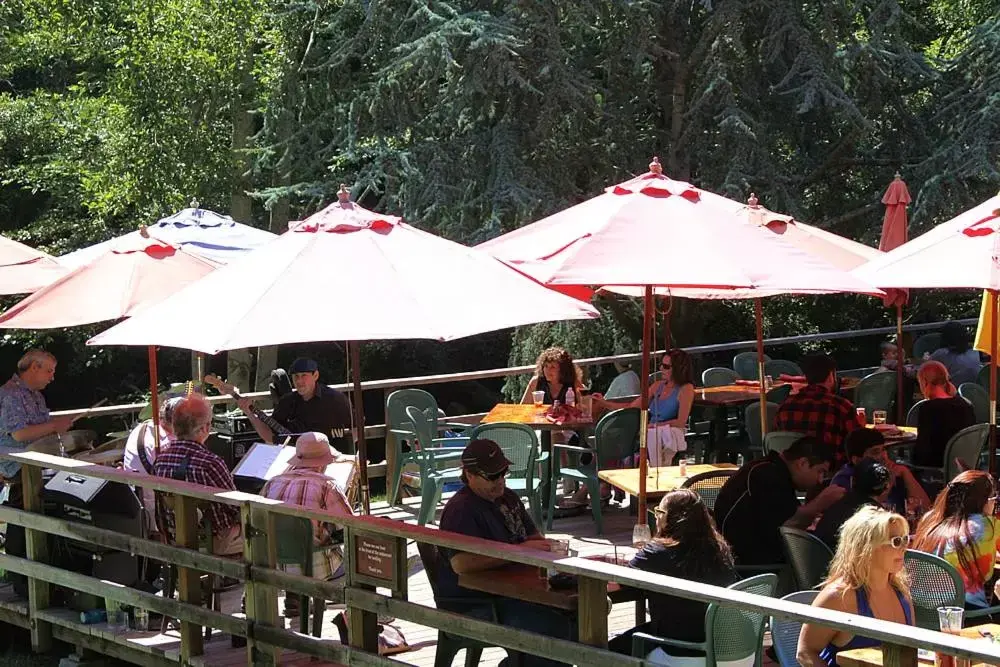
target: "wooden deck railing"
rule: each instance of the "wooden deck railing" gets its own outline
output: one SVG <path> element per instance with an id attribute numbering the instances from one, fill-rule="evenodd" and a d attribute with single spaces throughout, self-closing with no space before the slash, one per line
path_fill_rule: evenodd
<path id="1" fill-rule="evenodd" d="M 0 520 L 26 527 L 27 558 L 0 555 L 0 568 L 28 576 L 28 605 L 23 618 L 5 608 L 0 618 L 29 627 L 35 650 L 46 651 L 54 637 L 95 651 L 149 665 L 178 664 L 161 654 L 138 650 L 123 638 L 93 637 L 86 627 L 49 605 L 52 584 L 116 600 L 182 620 L 180 664 L 187 664 L 204 651 L 201 627 L 206 625 L 247 638 L 247 664 L 274 665 L 282 647 L 349 665 L 394 665 L 400 663 L 377 655 L 377 614 L 381 613 L 496 645 L 524 651 L 572 664 L 641 665 L 642 660 L 607 652 L 606 590 L 609 580 L 653 592 L 717 603 L 802 622 L 812 622 L 880 640 L 889 646 L 886 664 L 915 665 L 917 646 L 989 664 L 1000 664 L 1000 649 L 993 644 L 659 575 L 576 557 L 555 557 L 548 553 L 434 530 L 384 518 L 362 516 L 347 518 L 238 492 L 221 492 L 210 488 L 37 453 L 0 454 L 0 458 L 21 462 L 25 496 L 25 510 L 0 507 Z M 580 643 L 553 639 L 409 602 L 406 593 L 406 544 L 408 539 L 573 574 L 579 578 Z M 319 598 L 332 598 L 335 589 L 325 582 L 285 573 L 273 567 L 273 517 L 283 515 L 337 522 L 345 528 L 346 600 L 349 610 L 349 647 L 332 640 L 310 637 L 283 629 L 277 618 L 278 589 Z M 133 484 L 173 495 L 176 510 L 178 547 L 41 515 L 41 468 L 67 471 L 120 483 Z M 176 564 L 179 573 L 178 600 L 167 599 L 52 566 L 47 551 L 47 533 Z M 196 506 L 200 502 L 217 502 L 241 508 L 246 550 L 241 562 L 197 552 Z M 247 605 L 245 619 L 199 607 L 198 572 L 208 572 L 245 581 Z M 375 556 L 376 564 L 355 557 L 360 551 Z M 391 588 L 391 595 L 380 594 L 376 587 Z"/>

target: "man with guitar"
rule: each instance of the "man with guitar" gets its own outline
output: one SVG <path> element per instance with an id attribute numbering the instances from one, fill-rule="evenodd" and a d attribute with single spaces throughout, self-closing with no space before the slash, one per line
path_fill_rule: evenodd
<path id="1" fill-rule="evenodd" d="M 254 407 L 250 399 L 237 396 L 237 403 L 250 420 L 256 431 L 265 442 L 284 442 L 284 436 L 312 432 L 318 432 L 326 435 L 331 445 L 339 452 L 353 454 L 355 450 L 351 432 L 351 407 L 349 401 L 342 393 L 319 382 L 318 365 L 314 360 L 300 357 L 294 361 L 289 370 L 296 390 L 280 398 L 270 417 Z"/>

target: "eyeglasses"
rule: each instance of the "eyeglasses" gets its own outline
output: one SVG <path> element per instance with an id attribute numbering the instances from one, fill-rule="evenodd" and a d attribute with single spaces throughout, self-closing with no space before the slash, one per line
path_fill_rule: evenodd
<path id="1" fill-rule="evenodd" d="M 506 468 L 496 473 L 488 474 L 480 471 L 480 472 L 475 473 L 480 477 L 489 482 L 494 482 L 500 480 L 508 474 L 508 469 Z"/>
<path id="2" fill-rule="evenodd" d="M 897 549 L 905 548 L 909 545 L 910 539 L 910 535 L 903 535 L 899 536 L 895 536 L 891 537 L 888 543 L 893 549 Z"/>

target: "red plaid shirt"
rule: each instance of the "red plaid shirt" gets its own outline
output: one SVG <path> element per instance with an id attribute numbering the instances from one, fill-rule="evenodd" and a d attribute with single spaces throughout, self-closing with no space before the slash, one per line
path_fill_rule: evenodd
<path id="1" fill-rule="evenodd" d="M 153 475 L 172 479 L 175 470 L 180 467 L 185 459 L 190 455 L 190 460 L 185 477 L 185 481 L 226 490 L 236 490 L 232 475 L 222 458 L 196 442 L 183 440 L 175 440 L 167 447 L 161 450 L 153 465 Z M 213 534 L 217 535 L 240 522 L 239 508 L 212 502 L 206 511 L 211 521 Z M 175 513 L 160 500 L 162 494 L 157 492 L 157 515 L 171 538 L 175 535 Z"/>
<path id="2" fill-rule="evenodd" d="M 843 444 L 847 434 L 859 427 L 854 406 L 850 401 L 831 392 L 823 386 L 810 384 L 785 400 L 777 412 L 775 425 L 777 430 L 797 432 L 814 437 L 829 446 L 831 454 L 838 466 L 846 459 Z"/>

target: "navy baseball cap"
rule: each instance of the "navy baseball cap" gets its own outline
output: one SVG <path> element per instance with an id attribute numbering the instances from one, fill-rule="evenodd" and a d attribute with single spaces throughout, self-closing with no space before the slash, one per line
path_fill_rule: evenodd
<path id="1" fill-rule="evenodd" d="M 489 475 L 495 474 L 507 469 L 511 464 L 498 444 L 491 440 L 485 439 L 478 439 L 470 441 L 463 452 L 461 458 L 464 468 L 474 472 L 479 472 Z"/>
<path id="2" fill-rule="evenodd" d="M 318 370 L 318 364 L 312 359 L 304 357 L 300 357 L 294 360 L 289 370 L 290 374 L 317 372 Z"/>

